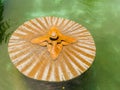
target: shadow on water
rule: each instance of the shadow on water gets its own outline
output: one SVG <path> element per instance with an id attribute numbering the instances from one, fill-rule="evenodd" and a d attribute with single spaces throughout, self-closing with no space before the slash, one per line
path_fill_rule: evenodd
<path id="1" fill-rule="evenodd" d="M 25 76 L 23 76 L 23 78 L 26 84 L 29 88 L 29 90 L 89 90 L 89 87 L 90 83 L 92 87 L 93 86 L 95 90 L 96 90 L 94 86 L 97 85 L 95 83 L 93 84 L 92 82 L 95 82 L 94 77 L 95 76 L 92 70 L 88 70 L 90 71 L 87 71 L 83 74 L 82 75 L 77 77 L 77 78 L 67 81 L 61 82 L 50 82 L 40 81 L 29 78 Z M 82 87 L 85 86 L 87 87 Z"/>
<path id="2" fill-rule="evenodd" d="M 62 82 L 56 82 L 58 83 L 54 82 L 48 82 L 35 80 L 28 78 L 24 76 L 24 79 L 30 90 L 73 90 L 73 85 L 77 86 L 77 83 L 79 88 L 80 88 L 80 82 L 81 80 L 76 79 L 78 80 L 73 80 Z"/>

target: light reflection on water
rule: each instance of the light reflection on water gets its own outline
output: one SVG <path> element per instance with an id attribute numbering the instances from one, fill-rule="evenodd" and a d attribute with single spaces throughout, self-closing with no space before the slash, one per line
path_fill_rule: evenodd
<path id="1" fill-rule="evenodd" d="M 120 4 L 119 6 L 120 1 L 118 0 L 30 0 L 4 0 L 4 2 L 0 4 L 0 72 L 1 70 L 0 75 L 1 76 L 0 81 L 0 90 L 61 90 L 64 85 L 65 89 L 66 90 L 120 90 L 119 84 L 120 82 L 120 77 L 119 79 L 120 74 L 119 70 L 120 66 L 119 64 L 120 54 L 119 56 L 120 48 L 119 46 L 120 42 L 120 29 L 119 21 L 120 19 Z M 95 61 L 90 69 L 80 77 L 77 78 L 73 80 L 67 82 L 57 83 L 51 83 L 33 80 L 26 77 L 17 71 L 10 61 L 7 50 L 7 40 L 8 42 L 10 36 L 15 29 L 25 21 L 36 17 L 40 17 L 43 16 L 54 16 L 67 18 L 75 21 L 83 25 L 89 29 L 95 40 L 97 49 L 97 52 Z"/>

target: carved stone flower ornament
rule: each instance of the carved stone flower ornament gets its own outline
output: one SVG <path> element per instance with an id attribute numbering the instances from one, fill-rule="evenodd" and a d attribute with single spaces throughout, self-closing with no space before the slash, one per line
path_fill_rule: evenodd
<path id="1" fill-rule="evenodd" d="M 94 41 L 91 35 L 87 29 L 81 25 L 73 21 L 62 18 L 54 17 L 41 17 L 43 18 L 38 18 L 30 20 L 26 22 L 17 28 L 11 36 L 11 37 L 8 44 L 8 51 L 12 62 L 18 70 L 26 76 L 38 80 L 50 81 L 55 82 L 66 81 L 74 78 L 81 75 L 84 72 L 90 67 L 94 60 L 96 50 Z"/>

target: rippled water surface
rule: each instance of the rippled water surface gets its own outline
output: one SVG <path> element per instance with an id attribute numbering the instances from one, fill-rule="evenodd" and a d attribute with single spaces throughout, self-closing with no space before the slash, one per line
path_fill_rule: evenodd
<path id="1" fill-rule="evenodd" d="M 0 0 L 0 90 L 63 90 L 61 89 L 70 90 L 120 90 L 120 0 Z M 23 22 L 37 17 L 41 17 L 42 16 L 53 16 L 62 17 L 73 20 L 87 27 L 93 36 L 96 44 L 97 52 L 96 56 L 95 61 L 90 69 L 85 73 L 81 76 L 68 82 L 54 83 L 45 82 L 33 80 L 26 77 L 19 72 L 17 70 L 13 65 L 10 60 L 8 55 L 7 46 L 7 45 L 9 38 L 13 31 L 15 31 L 17 27 L 23 23 Z"/>

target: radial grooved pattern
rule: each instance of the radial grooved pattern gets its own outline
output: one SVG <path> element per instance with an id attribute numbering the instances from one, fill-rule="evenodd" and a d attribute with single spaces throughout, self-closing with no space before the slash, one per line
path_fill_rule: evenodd
<path id="1" fill-rule="evenodd" d="M 9 55 L 11 59 L 12 62 L 19 71 L 25 75 L 31 78 L 39 80 L 50 81 L 57 82 L 69 80 L 74 78 L 80 75 L 88 69 L 91 65 L 93 63 L 96 51 L 96 49 L 94 41 L 91 35 L 87 29 L 81 25 L 73 21 L 62 18 L 52 17 L 41 17 L 43 18 L 39 18 L 33 19 L 24 23 L 23 25 L 19 26 L 16 30 L 12 35 L 9 41 L 8 48 Z M 47 49 L 47 47 L 45 47 L 31 43 L 31 40 L 37 37 L 39 37 L 46 34 L 52 27 L 54 27 L 58 28 L 63 35 L 70 36 L 77 39 L 77 42 L 69 44 L 69 45 L 63 47 L 58 57 L 54 60 L 51 58 L 50 54 Z"/>

